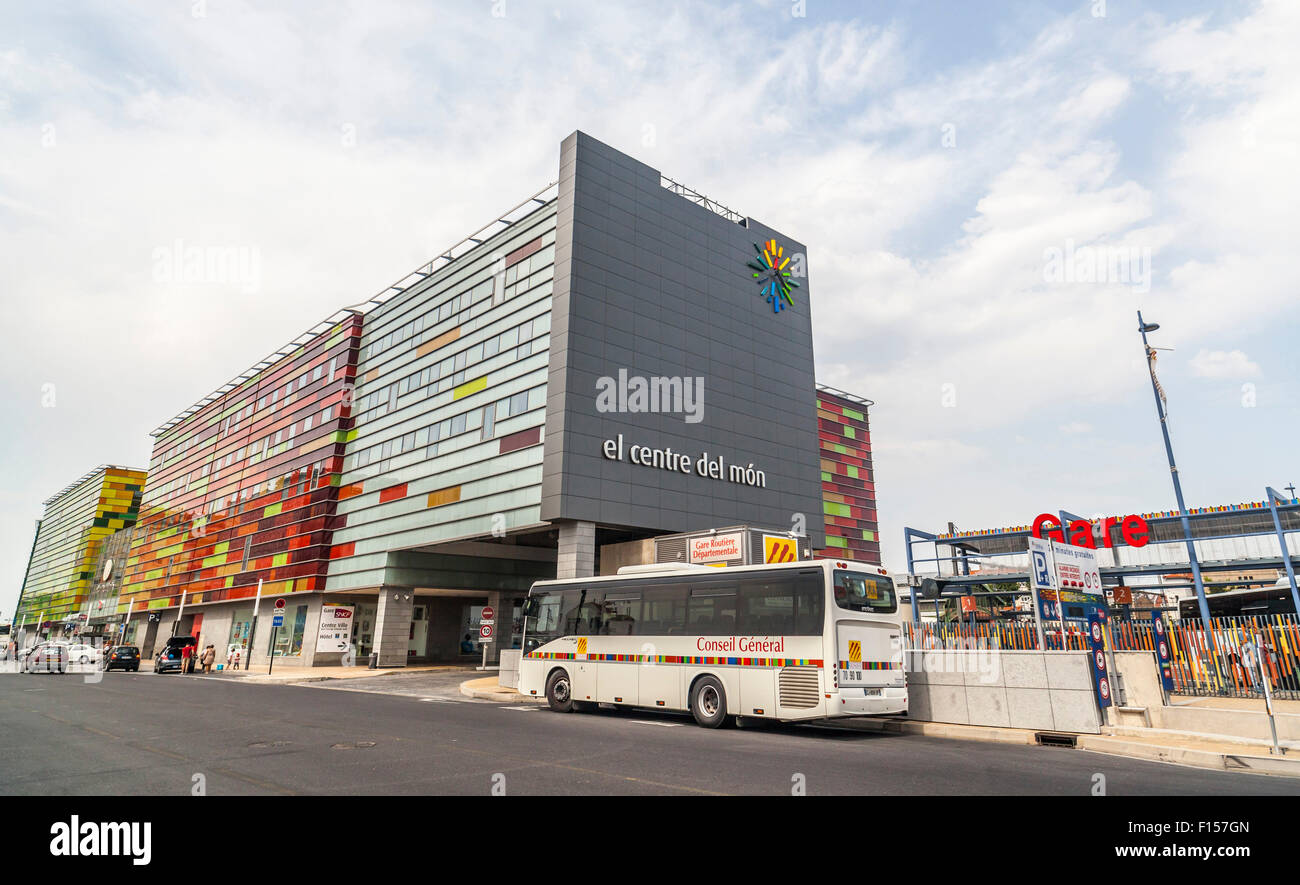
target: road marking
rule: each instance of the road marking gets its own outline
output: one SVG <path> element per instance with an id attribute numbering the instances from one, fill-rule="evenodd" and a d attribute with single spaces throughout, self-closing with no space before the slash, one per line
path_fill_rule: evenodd
<path id="1" fill-rule="evenodd" d="M 626 720 L 630 724 L 638 724 L 653 725 L 665 727 L 682 727 L 685 723 L 648 720 Z"/>
<path id="2" fill-rule="evenodd" d="M 536 712 L 541 710 L 541 707 L 537 706 L 504 705 L 498 708 L 509 711 Z"/>
<path id="3" fill-rule="evenodd" d="M 120 736 L 86 725 L 81 725 L 80 727 L 85 731 L 116 740 L 120 739 Z"/>

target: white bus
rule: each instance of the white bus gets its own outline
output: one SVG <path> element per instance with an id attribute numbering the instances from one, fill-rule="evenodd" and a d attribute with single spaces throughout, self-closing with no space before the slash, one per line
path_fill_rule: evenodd
<path id="1" fill-rule="evenodd" d="M 532 587 L 526 602 L 519 692 L 545 698 L 556 712 L 593 710 L 598 704 L 690 711 L 699 725 L 717 728 L 731 715 L 788 721 L 903 713 L 908 709 L 895 587 L 883 569 L 846 561 L 810 560 L 786 564 L 717 568 L 675 564 L 625 567 L 615 576 L 539 582 Z"/>

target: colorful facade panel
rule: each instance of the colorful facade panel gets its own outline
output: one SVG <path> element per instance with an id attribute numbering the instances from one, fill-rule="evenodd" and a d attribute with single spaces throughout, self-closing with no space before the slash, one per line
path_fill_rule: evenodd
<path id="1" fill-rule="evenodd" d="M 819 386 L 817 392 L 817 407 L 824 517 L 827 545 L 825 549 L 815 551 L 816 556 L 847 559 L 881 565 L 878 521 L 867 409 L 870 402 L 839 394 Z"/>
<path id="2" fill-rule="evenodd" d="M 323 589 L 335 521 L 344 450 L 352 432 L 351 393 L 355 381 L 362 317 L 356 312 L 154 435 L 153 475 L 145 490 L 119 609 L 136 612 L 179 605 L 183 593 L 186 605 L 252 597 L 261 579 L 264 593 L 285 594 Z"/>

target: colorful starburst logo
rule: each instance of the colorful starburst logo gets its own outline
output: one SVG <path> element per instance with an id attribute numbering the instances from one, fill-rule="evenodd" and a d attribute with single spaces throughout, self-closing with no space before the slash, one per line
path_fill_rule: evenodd
<path id="1" fill-rule="evenodd" d="M 755 271 L 752 275 L 760 286 L 760 293 L 773 307 L 774 313 L 778 313 L 788 305 L 793 305 L 792 290 L 800 285 L 793 280 L 787 268 L 791 258 L 783 256 L 783 247 L 778 246 L 774 239 L 770 239 L 761 246 L 757 243 L 753 244 L 758 257 L 746 265 Z"/>

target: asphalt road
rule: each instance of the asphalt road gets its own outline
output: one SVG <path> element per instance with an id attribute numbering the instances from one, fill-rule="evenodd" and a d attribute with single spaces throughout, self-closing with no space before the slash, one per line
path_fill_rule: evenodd
<path id="1" fill-rule="evenodd" d="M 379 677 L 355 684 L 257 685 L 231 679 L 113 672 L 94 684 L 75 676 L 0 674 L 0 795 L 189 795 L 199 774 L 209 795 L 262 794 L 388 795 L 417 794 L 488 795 L 497 784 L 508 794 L 788 794 L 800 777 L 808 795 L 1089 795 L 1095 773 L 1105 774 L 1107 794 L 1300 794 L 1300 780 L 1202 770 L 1072 750 L 874 734 L 841 728 L 798 726 L 703 730 L 684 717 L 653 713 L 556 714 L 531 705 L 508 705 L 460 698 L 455 685 L 472 674 L 448 672 Z"/>

